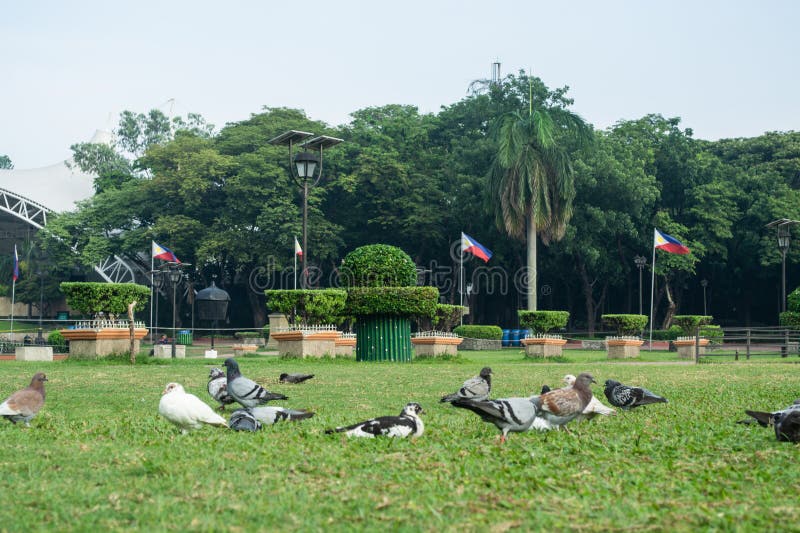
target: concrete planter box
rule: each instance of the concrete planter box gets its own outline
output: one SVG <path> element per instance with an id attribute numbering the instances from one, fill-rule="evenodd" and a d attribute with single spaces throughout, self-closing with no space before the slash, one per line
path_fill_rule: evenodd
<path id="1" fill-rule="evenodd" d="M 154 357 L 160 359 L 172 359 L 172 345 L 154 345 Z M 176 345 L 176 359 L 185 359 L 185 345 Z"/>
<path id="2" fill-rule="evenodd" d="M 271 337 L 277 341 L 277 349 L 280 356 L 301 358 L 310 357 L 322 357 L 324 356 L 335 357 L 336 353 L 336 341 L 342 333 L 338 331 L 329 331 L 307 332 L 297 330 L 271 333 Z"/>
<path id="3" fill-rule="evenodd" d="M 493 339 L 485 339 L 463 338 L 463 342 L 457 348 L 459 351 L 464 350 L 468 351 L 485 350 L 502 350 L 502 341 L 499 339 L 495 340 Z"/>
<path id="4" fill-rule="evenodd" d="M 63 337 L 69 341 L 69 351 L 70 357 L 88 359 L 94 359 L 109 356 L 107 355 L 129 353 L 130 349 L 129 328 L 106 328 L 104 329 L 64 329 L 59 331 Z M 134 328 L 134 351 L 138 353 L 141 339 L 145 337 L 148 332 L 147 328 Z"/>
<path id="5" fill-rule="evenodd" d="M 679 358 L 690 360 L 694 359 L 695 355 L 695 346 L 696 342 L 694 338 L 690 339 L 684 339 L 672 341 L 677 350 Z M 709 339 L 701 338 L 699 342 L 699 355 L 704 355 L 706 351 L 706 347 L 709 343 Z"/>
<path id="6" fill-rule="evenodd" d="M 52 346 L 20 346 L 15 349 L 15 359 L 18 361 L 53 361 L 53 351 Z"/>
<path id="7" fill-rule="evenodd" d="M 341 356 L 346 357 L 350 357 L 354 356 L 355 352 L 355 348 L 357 340 L 356 337 L 340 337 L 335 340 L 335 353 L 337 357 Z"/>
<path id="8" fill-rule="evenodd" d="M 270 330 L 270 336 L 266 344 L 266 348 L 271 349 L 277 349 L 278 345 L 278 341 L 272 332 L 279 332 L 280 330 L 288 328 L 288 321 L 286 315 L 279 313 L 273 313 L 268 315 Z"/>
<path id="9" fill-rule="evenodd" d="M 459 337 L 443 337 L 432 336 L 428 337 L 412 337 L 411 341 L 416 357 L 435 357 L 445 355 L 457 356 L 458 346 L 462 343 L 463 339 Z"/>
<path id="10" fill-rule="evenodd" d="M 567 339 L 552 337 L 543 337 L 539 338 L 524 338 L 521 342 L 525 349 L 526 357 L 533 357 L 537 358 L 546 357 L 558 357 L 562 356 L 563 346 L 567 343 Z"/>
<path id="11" fill-rule="evenodd" d="M 606 341 L 607 353 L 609 359 L 636 358 L 640 356 L 640 346 L 645 342 L 638 338 L 608 338 Z"/>

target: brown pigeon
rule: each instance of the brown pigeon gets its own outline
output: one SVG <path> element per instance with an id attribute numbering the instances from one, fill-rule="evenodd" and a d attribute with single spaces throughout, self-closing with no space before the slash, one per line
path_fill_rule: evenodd
<path id="1" fill-rule="evenodd" d="M 43 405 L 45 400 L 45 394 L 44 383 L 47 379 L 44 373 L 39 372 L 34 375 L 29 386 L 12 394 L 0 406 L 0 415 L 15 424 L 22 420 L 28 428 L 30 426 L 29 421 L 39 412 Z"/>
<path id="2" fill-rule="evenodd" d="M 582 373 L 576 379 L 572 387 L 568 387 L 554 390 L 531 399 L 537 407 L 537 418 L 541 418 L 548 426 L 558 428 L 565 425 L 580 415 L 589 404 L 593 396 L 589 385 L 596 382 L 590 373 Z"/>

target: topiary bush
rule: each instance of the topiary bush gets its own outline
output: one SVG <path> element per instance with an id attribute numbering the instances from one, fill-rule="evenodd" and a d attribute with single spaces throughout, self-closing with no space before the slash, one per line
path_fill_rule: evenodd
<path id="1" fill-rule="evenodd" d="M 543 334 L 556 329 L 561 329 L 565 328 L 569 319 L 569 312 L 565 311 L 535 311 L 519 310 L 518 315 L 521 328 L 532 329 L 534 333 Z"/>
<path id="2" fill-rule="evenodd" d="M 800 313 L 800 287 L 796 287 L 787 297 L 787 311 L 796 312 Z"/>
<path id="3" fill-rule="evenodd" d="M 605 314 L 601 316 L 602 322 L 605 326 L 616 330 L 618 335 L 633 336 L 639 336 L 647 323 L 649 318 L 645 315 L 631 314 Z"/>
<path id="4" fill-rule="evenodd" d="M 70 307 L 86 315 L 94 315 L 101 312 L 109 314 L 119 315 L 126 314 L 130 303 L 136 301 L 135 311 L 142 311 L 149 300 L 151 290 L 146 286 L 130 283 L 73 282 L 61 282 L 60 289 L 65 295 L 67 303 Z"/>
<path id="5" fill-rule="evenodd" d="M 652 339 L 654 340 L 663 341 L 676 340 L 678 336 L 682 336 L 682 332 L 681 328 L 676 325 L 672 325 L 668 330 L 654 330 L 652 333 Z"/>
<path id="6" fill-rule="evenodd" d="M 781 326 L 789 327 L 794 328 L 800 328 L 800 312 L 796 311 L 786 311 L 779 314 L 779 322 Z"/>
<path id="7" fill-rule="evenodd" d="M 713 319 L 713 316 L 697 315 L 675 315 L 673 318 L 673 323 L 681 329 L 683 336 L 694 336 L 698 326 L 702 326 L 710 324 Z"/>
<path id="8" fill-rule="evenodd" d="M 355 317 L 363 316 L 378 315 L 432 317 L 436 314 L 439 292 L 435 287 L 424 286 L 426 287 L 354 287 L 347 291 L 346 313 Z"/>
<path id="9" fill-rule="evenodd" d="M 417 317 L 417 326 L 419 331 L 428 331 L 433 330 L 449 332 L 460 322 L 467 307 L 457 305 L 443 304 L 436 304 L 435 313 L 433 317 Z"/>
<path id="10" fill-rule="evenodd" d="M 63 335 L 58 330 L 54 330 L 48 334 L 47 339 L 47 344 L 53 346 L 54 351 L 61 352 L 65 352 L 67 347 L 67 342 Z"/>
<path id="11" fill-rule="evenodd" d="M 315 290 L 266 290 L 265 294 L 268 307 L 274 311 L 287 315 L 291 324 L 301 323 L 306 325 L 327 324 L 339 324 L 343 319 L 343 314 L 347 297 L 347 292 L 340 289 L 319 289 Z"/>
<path id="12" fill-rule="evenodd" d="M 417 278 L 416 266 L 410 256 L 398 247 L 381 244 L 361 246 L 346 256 L 340 269 L 341 280 L 346 287 L 397 287 L 416 286 Z"/>
<path id="13" fill-rule="evenodd" d="M 465 338 L 496 340 L 502 340 L 502 330 L 499 326 L 493 325 L 462 325 L 454 328 L 453 332 L 458 335 Z"/>

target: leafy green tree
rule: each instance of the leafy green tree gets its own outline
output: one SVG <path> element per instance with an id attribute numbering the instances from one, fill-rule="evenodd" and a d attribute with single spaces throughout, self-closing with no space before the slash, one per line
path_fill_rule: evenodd
<path id="1" fill-rule="evenodd" d="M 0 155 L 0 169 L 12 169 L 15 167 L 14 166 L 10 158 L 6 155 Z"/>

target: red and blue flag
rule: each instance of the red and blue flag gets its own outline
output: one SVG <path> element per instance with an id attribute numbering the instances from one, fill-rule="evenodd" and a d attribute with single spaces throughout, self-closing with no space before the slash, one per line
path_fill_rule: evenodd
<path id="1" fill-rule="evenodd" d="M 152 241 L 152 257 L 155 258 L 170 262 L 180 263 L 180 261 L 174 253 L 169 249 L 156 243 L 155 241 Z"/>
<path id="2" fill-rule="evenodd" d="M 468 235 L 462 232 L 461 237 L 461 248 L 462 252 L 470 253 L 486 262 L 492 257 L 492 252 Z"/>
<path id="3" fill-rule="evenodd" d="M 15 243 L 14 250 L 14 257 L 13 276 L 12 274 L 13 281 L 17 281 L 18 280 L 20 276 L 19 265 L 18 254 L 16 245 Z"/>
<path id="4" fill-rule="evenodd" d="M 663 233 L 656 229 L 654 229 L 654 247 L 665 251 L 671 253 L 683 255 L 690 253 L 690 249 L 678 240 L 667 234 Z"/>

